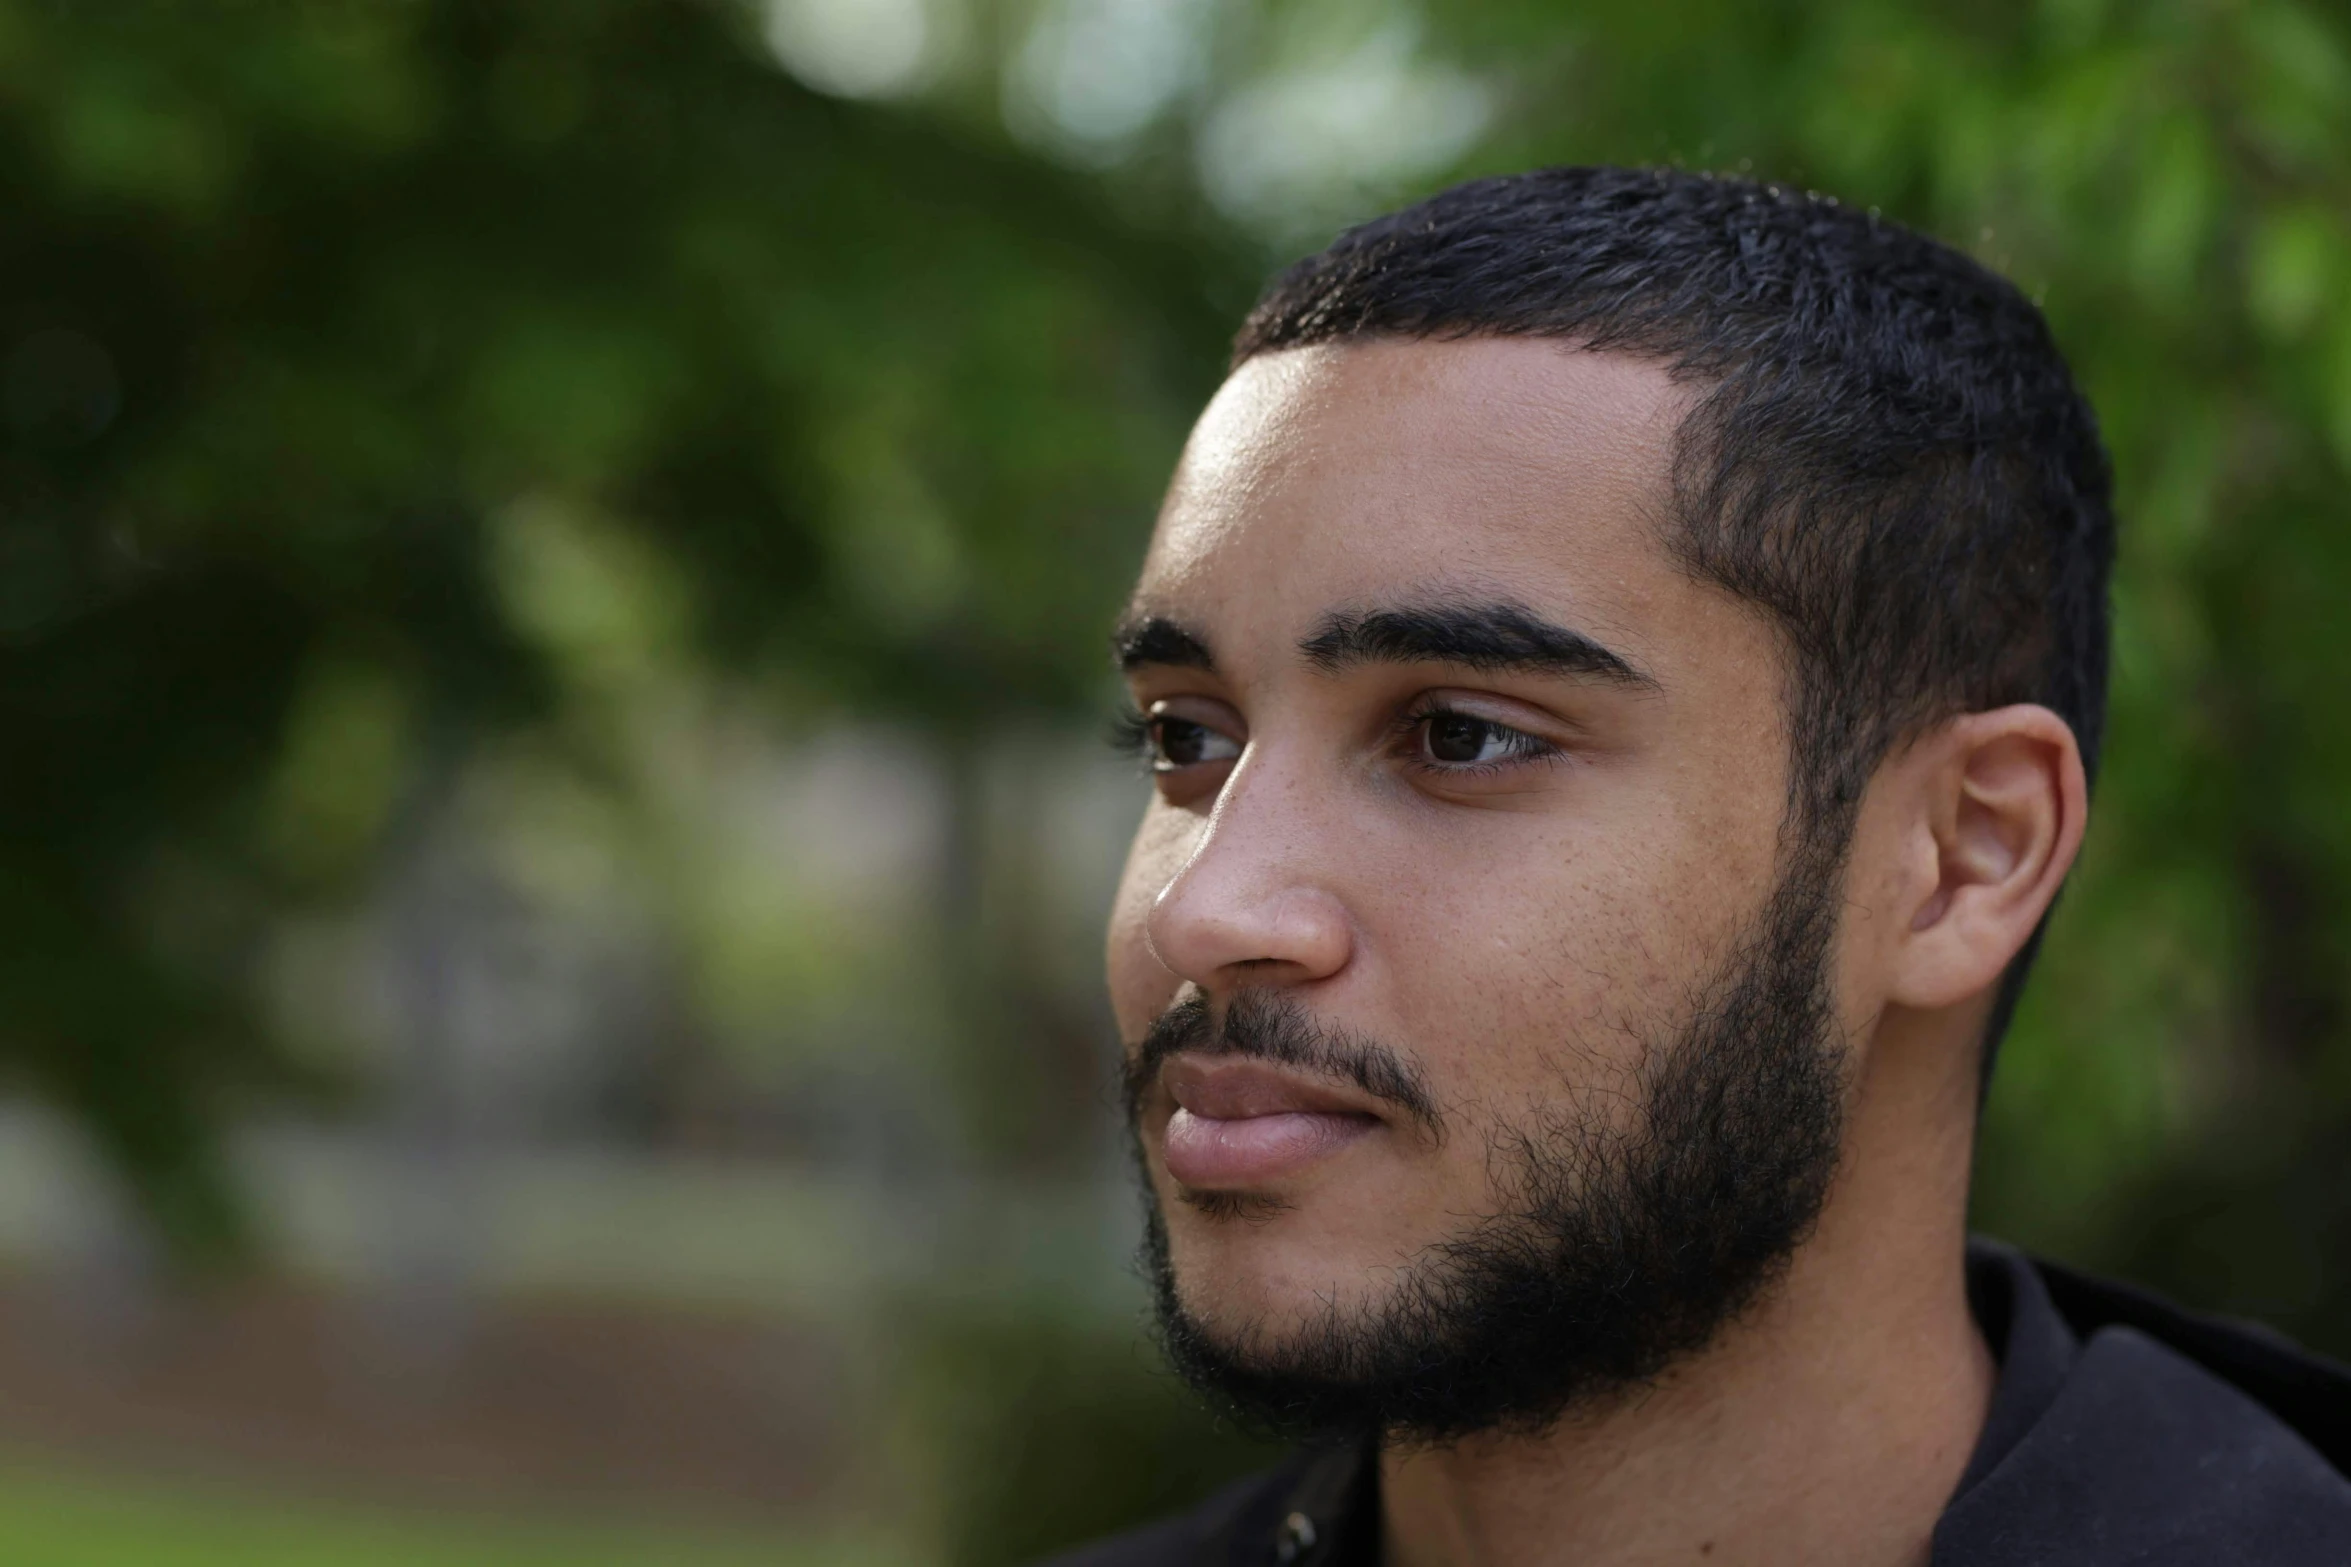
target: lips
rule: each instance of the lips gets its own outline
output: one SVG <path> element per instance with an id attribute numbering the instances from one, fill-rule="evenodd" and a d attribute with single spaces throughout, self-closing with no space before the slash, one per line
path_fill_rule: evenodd
<path id="1" fill-rule="evenodd" d="M 1163 1069 L 1162 1081 L 1178 1105 L 1163 1130 L 1163 1157 L 1171 1178 L 1195 1190 L 1237 1190 L 1263 1186 L 1297 1173 L 1348 1146 L 1382 1124 L 1353 1097 L 1252 1061 L 1206 1061 L 1178 1056 Z"/>

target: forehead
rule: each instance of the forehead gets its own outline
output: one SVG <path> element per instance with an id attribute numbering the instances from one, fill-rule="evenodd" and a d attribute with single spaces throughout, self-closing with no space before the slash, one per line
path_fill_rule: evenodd
<path id="1" fill-rule="evenodd" d="M 1535 338 L 1327 345 L 1260 356 L 1236 370 L 1201 417 L 1180 464 L 1136 593 L 1139 606 L 1207 620 L 1221 642 L 1294 637 L 1300 625 L 1332 609 L 1457 593 L 1488 594 L 1571 615 L 1581 629 L 1647 643 L 1673 597 L 1699 591 L 1673 564 L 1665 545 L 1673 435 L 1690 396 L 1658 364 Z"/>

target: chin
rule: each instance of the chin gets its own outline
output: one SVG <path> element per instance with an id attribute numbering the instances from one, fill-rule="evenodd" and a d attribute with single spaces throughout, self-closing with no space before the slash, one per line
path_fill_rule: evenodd
<path id="1" fill-rule="evenodd" d="M 1277 1340 L 1328 1317 L 1334 1307 L 1345 1313 L 1359 1308 L 1373 1282 L 1393 1271 L 1403 1252 L 1389 1252 L 1376 1261 L 1328 1243 L 1308 1209 L 1288 1202 L 1239 1194 L 1186 1194 L 1164 1208 L 1170 1271 L 1183 1308 L 1221 1339 L 1260 1341 L 1269 1336 Z"/>

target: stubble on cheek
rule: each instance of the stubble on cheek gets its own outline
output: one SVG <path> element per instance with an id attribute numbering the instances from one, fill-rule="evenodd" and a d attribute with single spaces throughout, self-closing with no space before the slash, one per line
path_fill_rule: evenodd
<path id="1" fill-rule="evenodd" d="M 1637 1108 L 1652 1041 L 1672 1034 L 1668 1024 L 1687 1004 L 1693 966 L 1682 918 L 1687 899 L 1659 887 L 1664 878 L 1586 873 L 1511 899 L 1494 897 L 1441 909 L 1423 936 L 1424 959 L 1406 985 L 1398 1031 L 1419 1043 L 1448 1112 L 1472 1141 L 1490 1141 L 1536 1123 L 1620 1123 Z"/>

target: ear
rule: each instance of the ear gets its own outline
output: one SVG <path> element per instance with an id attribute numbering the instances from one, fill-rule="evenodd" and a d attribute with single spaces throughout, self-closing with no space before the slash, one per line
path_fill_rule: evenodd
<path id="1" fill-rule="evenodd" d="M 1901 829 L 1908 869 L 1894 914 L 1888 1001 L 1929 1011 L 1958 1004 L 1994 986 L 2051 905 L 2078 852 L 2087 820 L 2087 787 L 2079 746 L 2070 726 L 2045 706 L 2022 704 L 1956 718 L 1923 736 L 1901 761 L 1911 787 L 1900 791 L 1908 806 Z"/>

